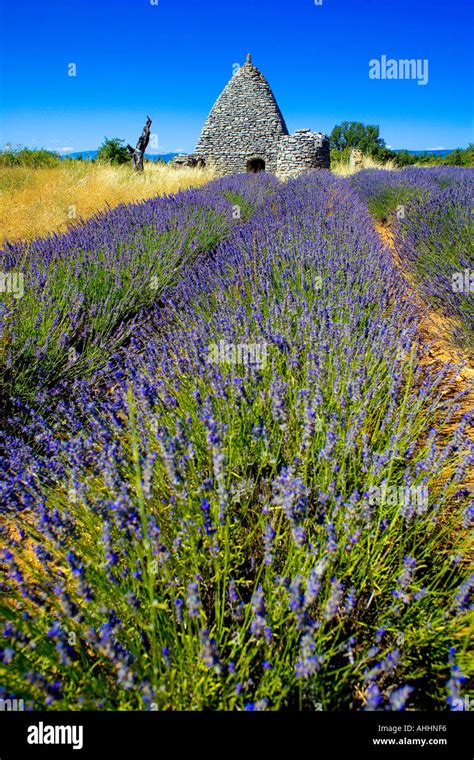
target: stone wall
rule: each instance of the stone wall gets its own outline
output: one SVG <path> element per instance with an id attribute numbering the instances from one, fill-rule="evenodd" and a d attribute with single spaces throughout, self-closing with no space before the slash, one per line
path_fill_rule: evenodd
<path id="1" fill-rule="evenodd" d="M 357 169 L 362 168 L 363 160 L 363 154 L 361 150 L 354 148 L 350 151 L 349 162 L 349 167 L 352 169 Z"/>
<path id="2" fill-rule="evenodd" d="M 205 160 L 193 154 L 181 154 L 176 156 L 172 160 L 172 166 L 175 168 L 190 167 L 194 167 L 201 168 L 205 166 Z"/>
<path id="3" fill-rule="evenodd" d="M 330 169 L 330 161 L 329 140 L 327 136 L 321 133 L 315 133 L 308 129 L 299 129 L 294 134 L 281 137 L 278 146 L 277 164 L 276 173 L 282 177 L 293 177 L 306 170 L 315 169 Z"/>

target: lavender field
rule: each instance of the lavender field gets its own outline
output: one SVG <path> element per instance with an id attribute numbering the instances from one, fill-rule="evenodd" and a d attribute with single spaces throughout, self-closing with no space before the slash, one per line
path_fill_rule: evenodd
<path id="1" fill-rule="evenodd" d="M 473 170 L 441 167 L 390 172 L 366 170 L 346 179 L 318 170 L 283 183 L 265 173 L 217 179 L 202 188 L 115 209 L 76 226 L 69 234 L 5 245 L 0 270 L 24 275 L 0 300 L 2 433 L 0 438 L 1 586 L 0 698 L 22 699 L 30 710 L 461 710 L 469 698 L 469 621 L 472 586 L 469 564 L 474 452 L 470 388 L 452 381 L 461 369 L 446 362 L 435 369 L 426 359 L 429 349 L 419 330 L 424 304 L 449 322 L 450 338 L 467 365 L 472 359 L 474 286 L 472 236 Z M 398 260 L 376 231 L 377 220 L 391 227 Z"/>

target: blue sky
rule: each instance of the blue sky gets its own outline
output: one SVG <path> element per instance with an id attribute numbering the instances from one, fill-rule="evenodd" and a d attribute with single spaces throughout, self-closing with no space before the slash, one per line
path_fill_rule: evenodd
<path id="1" fill-rule="evenodd" d="M 305 127 L 329 133 L 334 125 L 346 119 L 379 124 L 382 136 L 393 148 L 426 149 L 462 147 L 473 141 L 473 0 L 279 0 L 42 0 L 0 0 L 2 43 L 0 54 L 0 146 L 9 143 L 60 150 L 95 150 L 105 137 L 118 136 L 134 144 L 149 113 L 158 153 L 193 150 L 207 114 L 238 63 L 243 65 L 247 51 L 268 79 L 291 131 Z M 415 80 L 369 79 L 369 61 L 384 56 L 394 59 L 428 59 L 428 84 L 421 85 Z M 68 76 L 68 64 L 76 64 L 76 77 Z"/>

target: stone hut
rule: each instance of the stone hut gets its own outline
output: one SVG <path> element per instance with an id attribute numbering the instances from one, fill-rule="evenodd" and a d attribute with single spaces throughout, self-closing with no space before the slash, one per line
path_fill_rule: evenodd
<path id="1" fill-rule="evenodd" d="M 308 169 L 330 168 L 329 139 L 320 132 L 314 133 L 307 129 L 299 130 L 293 135 L 289 135 L 284 119 L 268 82 L 260 71 L 252 63 L 249 54 L 245 64 L 238 69 L 223 91 L 213 107 L 203 127 L 195 152 L 188 156 L 178 156 L 174 161 L 175 166 L 213 165 L 220 174 L 268 171 L 284 177 L 294 176 Z"/>

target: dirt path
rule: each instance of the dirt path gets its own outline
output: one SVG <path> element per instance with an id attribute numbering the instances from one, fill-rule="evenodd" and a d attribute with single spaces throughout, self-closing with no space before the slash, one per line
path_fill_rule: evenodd
<path id="1" fill-rule="evenodd" d="M 474 411 L 474 366 L 468 355 L 459 347 L 454 344 L 451 338 L 450 320 L 429 308 L 423 301 L 412 278 L 406 272 L 395 246 L 393 232 L 386 223 L 375 222 L 375 228 L 386 247 L 390 250 L 397 268 L 407 283 L 413 298 L 420 310 L 419 334 L 421 342 L 427 349 L 421 360 L 422 364 L 428 368 L 430 372 L 437 374 L 446 364 L 457 365 L 457 369 L 452 372 L 445 382 L 443 387 L 442 396 L 448 398 L 465 392 L 465 396 L 461 399 L 459 411 L 453 416 L 450 422 L 441 427 L 441 433 L 451 437 L 454 430 L 460 423 L 463 414 Z M 467 434 L 470 439 L 474 441 L 474 426 L 470 425 Z M 469 479 L 470 485 L 474 487 L 474 473 Z"/>

